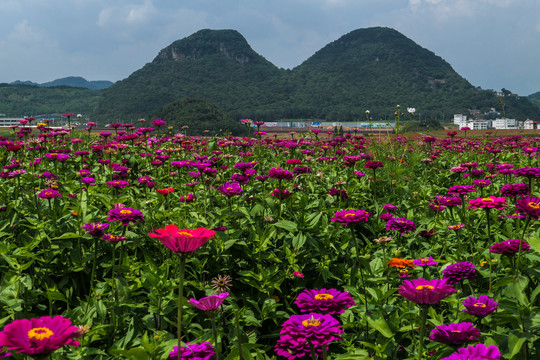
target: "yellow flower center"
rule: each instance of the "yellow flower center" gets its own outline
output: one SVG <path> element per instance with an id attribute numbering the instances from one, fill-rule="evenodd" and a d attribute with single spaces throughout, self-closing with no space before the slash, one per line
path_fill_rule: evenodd
<path id="1" fill-rule="evenodd" d="M 477 303 L 476 303 L 472 306 L 477 307 L 481 307 L 483 308 L 487 306 L 485 303 L 481 303 L 479 302 Z"/>
<path id="2" fill-rule="evenodd" d="M 191 233 L 187 232 L 179 232 L 178 235 L 182 236 L 193 237 L 193 235 Z"/>
<path id="3" fill-rule="evenodd" d="M 49 196 L 53 194 L 52 192 L 48 191 L 44 193 L 46 194 L 45 195 Z"/>
<path id="4" fill-rule="evenodd" d="M 424 289 L 433 290 L 434 288 L 434 286 L 430 285 L 420 285 L 416 287 L 416 290 L 423 291 Z"/>
<path id="5" fill-rule="evenodd" d="M 28 331 L 28 338 L 31 340 L 40 340 L 47 339 L 54 335 L 54 333 L 49 329 L 45 327 L 40 327 L 36 328 L 32 328 L 32 329 Z"/>
<path id="6" fill-rule="evenodd" d="M 123 214 L 130 214 L 133 212 L 130 210 L 120 210 L 120 213 Z"/>
<path id="7" fill-rule="evenodd" d="M 227 187 L 226 190 L 231 190 L 234 188 L 232 187 Z"/>
<path id="8" fill-rule="evenodd" d="M 306 320 L 302 321 L 302 325 L 307 328 L 307 327 L 312 326 L 320 326 L 321 324 L 321 322 L 313 317 L 310 318 Z"/>
<path id="9" fill-rule="evenodd" d="M 538 203 L 533 202 L 529 202 L 528 205 L 530 207 L 534 209 L 538 209 L 540 208 L 540 204 Z"/>
<path id="10" fill-rule="evenodd" d="M 330 294 L 324 293 L 320 293 L 322 294 L 317 294 L 313 297 L 317 300 L 329 300 L 334 298 L 334 296 Z"/>
<path id="11" fill-rule="evenodd" d="M 491 198 L 482 198 L 482 201 L 487 202 L 491 202 L 494 200 Z"/>
<path id="12" fill-rule="evenodd" d="M 450 332 L 457 333 L 461 333 L 461 331 L 459 330 L 453 330 Z"/>
<path id="13" fill-rule="evenodd" d="M 349 216 L 353 216 L 356 214 L 354 213 L 348 213 L 343 216 L 345 217 Z"/>
<path id="14" fill-rule="evenodd" d="M 423 263 L 425 263 L 429 262 L 429 259 L 428 258 L 423 258 L 419 260 Z"/>

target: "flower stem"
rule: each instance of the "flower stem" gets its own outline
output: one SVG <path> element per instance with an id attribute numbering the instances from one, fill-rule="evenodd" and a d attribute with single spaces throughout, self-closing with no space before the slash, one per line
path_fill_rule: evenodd
<path id="1" fill-rule="evenodd" d="M 427 320 L 427 317 L 429 306 L 425 305 L 421 305 L 421 321 L 419 337 L 418 346 L 417 360 L 422 360 L 423 352 L 423 342 L 425 334 L 425 328 Z"/>
<path id="2" fill-rule="evenodd" d="M 235 309 L 235 320 L 236 330 L 237 340 L 237 344 L 239 359 L 242 360 L 243 360 L 242 345 L 241 340 L 241 336 L 239 322 L 239 313 L 238 309 Z"/>
<path id="3" fill-rule="evenodd" d="M 213 334 L 215 349 L 216 347 L 216 359 L 219 360 L 219 357 L 220 351 L 218 348 L 218 338 L 217 331 L 215 323 L 215 315 L 212 315 L 211 318 L 212 334 Z"/>
<path id="4" fill-rule="evenodd" d="M 183 295 L 183 288 L 185 271 L 186 257 L 182 255 L 180 257 L 180 274 L 179 278 L 178 297 L 178 301 L 177 324 L 177 335 L 178 341 L 177 339 L 178 353 L 178 360 L 181 360 L 181 343 L 182 333 L 181 329 L 182 321 L 182 317 Z"/>

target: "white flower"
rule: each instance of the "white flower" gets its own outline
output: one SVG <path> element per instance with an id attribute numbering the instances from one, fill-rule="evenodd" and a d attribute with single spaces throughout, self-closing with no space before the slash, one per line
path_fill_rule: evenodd
<path id="1" fill-rule="evenodd" d="M 410 114 L 414 114 L 416 110 L 415 108 L 409 108 L 408 106 L 407 110 Z"/>
<path id="2" fill-rule="evenodd" d="M 365 113 L 368 114 L 370 113 L 370 110 L 366 110 Z"/>
<path id="3" fill-rule="evenodd" d="M 77 117 L 78 118 L 82 118 L 82 114 L 77 114 L 76 118 Z"/>

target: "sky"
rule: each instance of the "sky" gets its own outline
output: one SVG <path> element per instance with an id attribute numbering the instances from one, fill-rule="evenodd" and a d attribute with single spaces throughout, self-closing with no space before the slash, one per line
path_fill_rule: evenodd
<path id="1" fill-rule="evenodd" d="M 0 0 L 0 83 L 18 80 L 42 83 L 69 76 L 81 76 L 89 80 L 103 80 L 116 81 L 123 79 L 153 60 L 159 51 L 177 40 L 188 36 L 201 29 L 234 29 L 241 33 L 254 50 L 280 68 L 294 68 L 329 43 L 356 29 L 378 26 L 393 28 L 447 61 L 455 71 L 475 86 L 499 91 L 504 88 L 525 97 L 540 90 L 540 0 L 176 0 Z"/>

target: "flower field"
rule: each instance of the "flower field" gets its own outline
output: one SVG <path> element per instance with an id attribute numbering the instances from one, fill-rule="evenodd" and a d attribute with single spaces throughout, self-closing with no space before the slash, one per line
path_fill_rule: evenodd
<path id="1" fill-rule="evenodd" d="M 86 131 L 22 126 L 0 139 L 1 178 L 0 187 L 0 358 L 27 359 L 342 359 L 537 359 L 540 355 L 540 240 L 539 139 L 532 136 L 475 136 L 475 131 L 461 131 L 445 137 L 365 136 L 316 131 L 279 138 L 258 131 L 252 136 L 197 137 L 164 132 L 165 121 L 155 119 L 151 128 L 115 123 L 110 132 L 92 133 L 93 122 Z"/>

